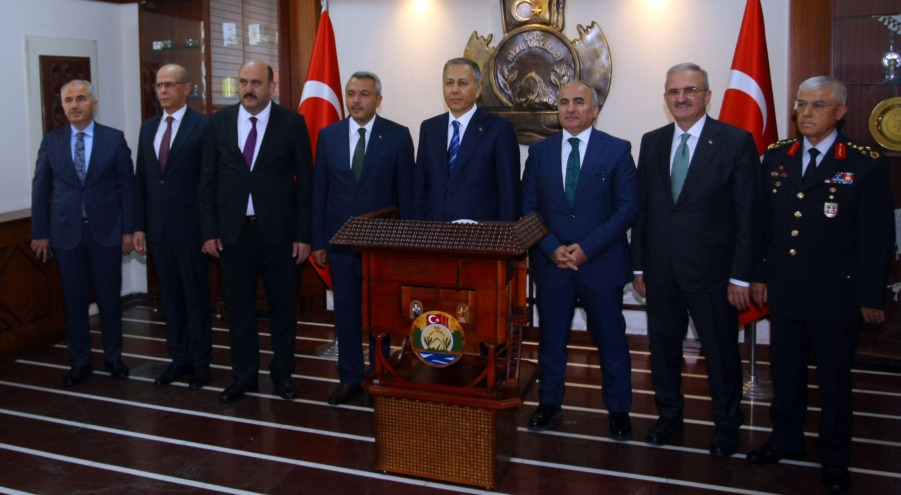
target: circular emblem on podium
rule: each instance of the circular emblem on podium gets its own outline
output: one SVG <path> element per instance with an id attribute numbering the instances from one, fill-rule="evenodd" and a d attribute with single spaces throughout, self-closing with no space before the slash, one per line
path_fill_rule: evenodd
<path id="1" fill-rule="evenodd" d="M 465 335 L 463 329 L 459 323 L 452 315 L 438 311 L 431 311 L 422 314 L 414 320 L 411 330 L 411 346 L 415 355 L 423 362 L 430 366 L 440 368 L 446 367 L 455 363 L 462 357 L 465 340 Z"/>

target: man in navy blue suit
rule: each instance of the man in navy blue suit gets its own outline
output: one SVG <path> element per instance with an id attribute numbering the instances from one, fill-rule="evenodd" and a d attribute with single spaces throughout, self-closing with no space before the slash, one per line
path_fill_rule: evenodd
<path id="1" fill-rule="evenodd" d="M 172 360 L 167 370 L 154 381 L 157 386 L 166 386 L 192 371 L 189 387 L 194 390 L 202 388 L 210 379 L 209 367 L 211 359 L 211 314 L 206 255 L 201 252 L 203 241 L 201 237 L 198 190 L 201 162 L 201 151 L 209 117 L 186 107 L 186 99 L 192 87 L 186 69 L 171 63 L 159 69 L 156 78 L 157 97 L 164 112 L 143 122 L 140 133 L 135 181 L 134 248 L 142 255 L 151 254 L 160 283 L 161 295 L 166 321 L 167 348 Z"/>
<path id="2" fill-rule="evenodd" d="M 558 96 L 558 113 L 563 132 L 530 146 L 523 179 L 523 216 L 537 211 L 550 231 L 539 243 L 532 257 L 537 291 L 540 325 L 539 362 L 542 372 L 539 385 L 539 406 L 529 419 L 529 430 L 546 430 L 561 414 L 567 358 L 566 348 L 577 298 L 587 313 L 587 326 L 599 351 L 603 376 L 602 396 L 609 413 L 609 437 L 622 442 L 633 437 L 629 412 L 632 401 L 631 364 L 622 311 L 623 287 L 632 279 L 627 232 L 638 213 L 638 184 L 630 143 L 597 130 L 592 125 L 600 110 L 595 91 L 581 81 L 563 86 Z"/>
<path id="3" fill-rule="evenodd" d="M 57 128 L 45 135 L 38 154 L 32 192 L 32 247 L 38 258 L 45 262 L 51 254 L 51 246 L 55 251 L 63 289 L 66 311 L 67 347 L 72 358 L 72 367 L 63 380 L 65 386 L 75 386 L 92 372 L 88 312 L 90 288 L 94 288 L 101 317 L 101 335 L 104 351 L 104 367 L 114 379 L 126 379 L 130 372 L 121 359 L 122 347 L 121 312 L 121 256 L 132 251 L 132 211 L 133 169 L 130 151 L 121 131 L 96 123 L 92 117 L 98 103 L 91 82 L 74 79 L 63 86 L 61 92 L 63 107 L 70 125 Z"/>
<path id="4" fill-rule="evenodd" d="M 333 405 L 344 403 L 361 391 L 360 383 L 365 376 L 362 348 L 362 269 L 361 254 L 348 248 L 330 245 L 329 240 L 349 218 L 393 206 L 398 208 L 401 219 L 411 216 L 411 195 L 414 160 L 412 138 L 407 128 L 375 114 L 382 100 L 380 79 L 372 72 L 356 72 L 346 84 L 345 101 L 350 117 L 322 129 L 319 135 L 314 179 L 312 215 L 312 254 L 315 263 L 322 267 L 328 261 L 332 278 L 335 298 L 335 326 L 339 348 L 338 367 L 340 383 L 327 401 Z M 370 367 L 374 365 L 375 341 L 370 335 Z M 383 349 L 387 354 L 390 341 L 385 341 Z"/>
<path id="5" fill-rule="evenodd" d="M 667 72 L 664 100 L 675 122 L 644 134 L 641 143 L 638 168 L 641 199 L 638 218 L 631 234 L 635 292 L 647 299 L 647 317 L 655 400 L 660 417 L 649 430 L 645 441 L 653 445 L 667 445 L 683 428 L 684 397 L 681 392 L 682 344 L 691 316 L 704 349 L 712 402 L 711 416 L 716 426 L 709 451 L 712 456 L 729 457 L 737 450 L 743 415 L 739 406 L 742 394 L 742 371 L 737 341 L 738 313 L 750 304 L 749 282 L 753 271 L 755 236 L 753 232 L 759 161 L 752 135 L 746 131 L 708 117 L 705 112 L 711 96 L 706 72 L 693 63 L 672 66 Z"/>
<path id="6" fill-rule="evenodd" d="M 514 127 L 510 121 L 483 111 L 475 105 L 482 90 L 479 65 L 465 57 L 448 60 L 444 68 L 443 76 L 444 98 L 450 111 L 424 121 L 421 125 L 417 154 L 414 190 L 416 194 L 415 207 L 418 220 L 451 221 L 461 219 L 492 221 L 516 221 L 519 217 L 520 195 L 520 154 Z"/>

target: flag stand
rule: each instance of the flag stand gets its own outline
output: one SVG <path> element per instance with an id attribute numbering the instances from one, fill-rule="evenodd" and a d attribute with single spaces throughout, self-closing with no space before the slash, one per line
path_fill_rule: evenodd
<path id="1" fill-rule="evenodd" d="M 745 375 L 745 379 L 743 385 L 743 397 L 752 400 L 762 400 L 774 398 L 774 389 L 770 382 L 758 379 L 756 369 L 756 334 L 757 322 L 753 321 L 745 325 L 745 336 L 750 345 L 750 351 L 749 372 Z"/>
<path id="2" fill-rule="evenodd" d="M 317 356 L 336 360 L 338 358 L 339 346 L 336 336 L 332 343 L 328 344 L 324 344 L 316 347 L 314 351 Z"/>

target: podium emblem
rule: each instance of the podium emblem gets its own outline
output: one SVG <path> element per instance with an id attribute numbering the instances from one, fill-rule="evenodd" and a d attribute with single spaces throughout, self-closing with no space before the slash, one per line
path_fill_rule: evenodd
<path id="1" fill-rule="evenodd" d="M 447 367 L 457 362 L 462 357 L 465 340 L 465 335 L 463 329 L 459 323 L 452 315 L 438 311 L 430 311 L 418 316 L 412 325 L 410 342 L 414 353 L 421 361 L 430 366 L 440 368 Z"/>

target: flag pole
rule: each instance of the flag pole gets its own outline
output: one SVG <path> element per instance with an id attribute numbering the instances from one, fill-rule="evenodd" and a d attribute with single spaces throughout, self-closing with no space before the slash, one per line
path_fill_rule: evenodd
<path id="1" fill-rule="evenodd" d="M 757 376 L 756 363 L 756 359 L 757 321 L 753 321 L 745 325 L 745 337 L 750 346 L 750 355 L 749 370 L 743 384 L 743 397 L 753 400 L 762 400 L 774 398 L 774 389 L 770 382 L 759 380 Z"/>

